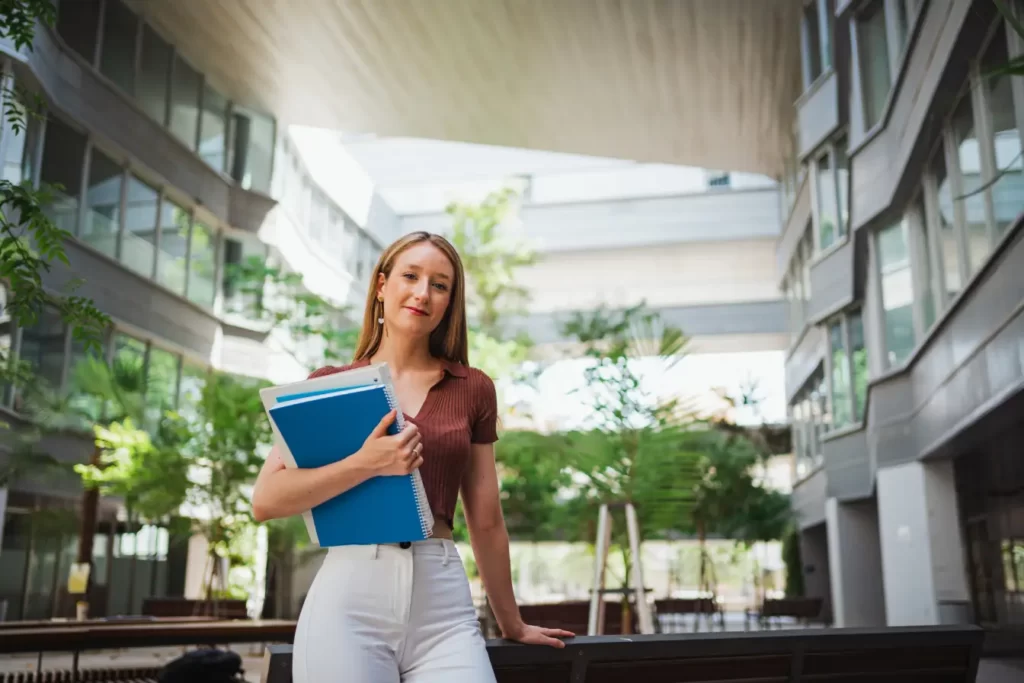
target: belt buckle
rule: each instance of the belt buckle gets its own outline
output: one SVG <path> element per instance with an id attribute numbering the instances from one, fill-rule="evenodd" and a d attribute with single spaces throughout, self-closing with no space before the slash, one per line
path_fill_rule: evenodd
<path id="1" fill-rule="evenodd" d="M 399 543 L 399 547 L 403 549 L 407 549 L 411 547 L 411 542 L 405 541 Z"/>

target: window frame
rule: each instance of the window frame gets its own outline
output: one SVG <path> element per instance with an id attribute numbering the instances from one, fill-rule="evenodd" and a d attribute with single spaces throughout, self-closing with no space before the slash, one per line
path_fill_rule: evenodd
<path id="1" fill-rule="evenodd" d="M 849 138 L 845 127 L 818 149 L 817 154 L 813 156 L 810 163 L 811 169 L 812 192 L 813 244 L 815 257 L 825 254 L 845 243 L 849 236 L 849 206 L 851 175 L 851 166 L 848 152 Z M 821 191 L 819 166 L 824 157 L 828 158 L 836 211 L 836 233 L 829 245 L 823 247 L 821 228 Z M 846 153 L 846 216 L 844 220 L 844 211 L 838 160 L 841 150 Z"/>
<path id="2" fill-rule="evenodd" d="M 849 23 L 849 36 L 851 52 L 851 75 L 852 93 L 857 102 L 850 105 L 851 119 L 857 124 L 853 127 L 859 131 L 856 142 L 851 144 L 851 153 L 857 150 L 886 125 L 892 106 L 893 97 L 898 87 L 914 36 L 929 0 L 862 0 L 855 10 Z M 889 77 L 890 83 L 878 119 L 869 126 L 866 107 L 864 73 L 859 31 L 862 18 L 870 6 L 876 3 L 881 4 L 885 29 Z M 907 18 L 906 34 L 901 45 L 899 39 L 895 8 L 896 3 L 903 3 Z"/>
<path id="3" fill-rule="evenodd" d="M 850 319 L 856 316 L 860 316 L 862 329 L 864 329 L 864 306 L 859 304 L 842 311 L 820 323 L 825 331 L 827 351 L 825 355 L 825 363 L 828 405 L 831 417 L 826 435 L 860 427 L 866 419 L 866 414 L 858 417 L 856 375 L 854 370 L 853 349 Z M 849 389 L 846 399 L 849 420 L 841 424 L 837 423 L 837 415 L 834 380 L 834 354 L 831 342 L 831 329 L 836 324 L 840 325 L 840 337 L 846 359 L 845 366 L 846 383 Z M 866 337 L 862 342 L 866 353 L 871 354 Z M 866 394 L 867 385 L 863 388 Z"/>
<path id="4" fill-rule="evenodd" d="M 1024 41 L 1017 37 L 1007 22 L 1000 17 L 992 22 L 980 47 L 970 60 L 968 76 L 959 96 L 942 119 L 941 128 L 926 156 L 918 189 L 904 207 L 897 220 L 906 226 L 913 292 L 913 311 L 914 347 L 901 362 L 889 363 L 885 334 L 868 344 L 869 354 L 880 353 L 882 372 L 896 371 L 909 364 L 929 340 L 948 312 L 980 276 L 1011 232 L 999 235 L 996 225 L 992 185 L 998 171 L 995 162 L 991 103 L 986 88 L 981 87 L 981 61 L 994 40 L 1005 39 L 1010 60 L 1024 54 Z M 988 248 L 986 257 L 975 270 L 971 267 L 963 191 L 963 177 L 953 124 L 955 113 L 968 97 L 979 149 L 982 177 L 981 181 Z M 952 294 L 948 285 L 937 183 L 933 170 L 933 160 L 941 154 L 952 198 L 951 222 L 957 263 L 954 272 L 959 279 L 959 289 Z M 881 288 L 880 254 L 877 245 L 878 232 L 891 224 L 887 223 L 872 230 L 873 261 L 868 274 L 875 282 L 877 315 L 872 316 L 871 324 L 884 331 L 884 307 Z M 1024 84 L 1011 77 L 1015 120 L 1021 148 L 1024 154 Z M 935 315 L 929 326 L 924 306 L 928 298 L 921 288 L 926 282 L 930 285 L 930 293 Z M 1018 15 L 1023 14 L 1019 0 L 1013 7 Z M 925 212 L 920 216 L 917 208 L 919 201 Z M 927 273 L 922 272 L 923 264 L 927 265 Z"/>
<path id="5" fill-rule="evenodd" d="M 815 83 L 834 71 L 834 42 L 835 34 L 834 5 L 832 0 L 803 0 L 801 8 L 801 72 L 804 92 L 811 90 Z M 810 8 L 814 9 L 815 19 L 813 29 L 817 45 L 812 45 L 810 16 L 808 16 Z M 817 73 L 812 76 L 811 61 L 813 57 L 817 59 Z"/>

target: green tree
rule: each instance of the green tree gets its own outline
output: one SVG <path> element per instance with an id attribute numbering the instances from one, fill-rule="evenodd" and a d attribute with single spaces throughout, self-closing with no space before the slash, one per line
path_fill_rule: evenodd
<path id="1" fill-rule="evenodd" d="M 177 450 L 182 456 L 190 474 L 185 501 L 196 510 L 194 528 L 206 538 L 213 569 L 210 573 L 206 596 L 211 597 L 213 584 L 219 577 L 219 557 L 239 562 L 236 550 L 239 541 L 254 525 L 251 511 L 250 490 L 272 442 L 272 431 L 257 390 L 269 383 L 215 372 L 208 375 L 197 405 L 169 416 L 165 431 L 165 448 Z"/>
<path id="2" fill-rule="evenodd" d="M 665 324 L 641 303 L 621 311 L 610 311 L 602 307 L 592 312 L 575 314 L 564 326 L 563 333 L 577 340 L 588 363 L 584 370 L 586 399 L 592 411 L 587 427 L 570 435 L 574 462 L 572 468 L 574 481 L 581 482 L 577 492 L 586 502 L 610 505 L 632 503 L 636 508 L 643 536 L 660 533 L 685 526 L 694 488 L 698 480 L 696 438 L 685 404 L 677 400 L 660 401 L 642 388 L 637 364 L 641 359 L 665 373 L 684 357 L 688 340 L 680 329 Z M 633 563 L 624 522 L 613 525 L 612 544 L 621 554 L 625 571 L 620 586 L 629 587 Z M 623 595 L 623 629 L 631 624 L 629 603 Z"/>
<path id="3" fill-rule="evenodd" d="M 451 240 L 461 256 L 467 280 L 467 306 L 480 332 L 494 339 L 503 339 L 502 319 L 510 315 L 522 312 L 529 299 L 528 290 L 519 283 L 516 277 L 518 269 L 535 263 L 536 255 L 530 246 L 508 228 L 517 214 L 519 196 L 512 188 L 505 188 L 491 193 L 479 204 L 451 203 L 446 210 L 452 221 Z"/>
<path id="4" fill-rule="evenodd" d="M 800 545 L 800 533 L 798 527 L 792 523 L 787 529 L 782 541 L 782 556 L 786 572 L 785 595 L 789 597 L 803 597 L 805 593 L 803 566 Z"/>
<path id="5" fill-rule="evenodd" d="M 569 455 L 571 442 L 564 434 L 544 434 L 528 431 L 511 430 L 503 433 L 500 445 L 501 456 L 497 464 L 501 494 L 502 508 L 510 536 L 517 540 L 537 541 L 550 540 L 574 540 L 571 503 L 559 498 L 572 486 Z"/>
<path id="6" fill-rule="evenodd" d="M 240 263 L 228 266 L 226 274 L 229 286 L 237 292 L 242 310 L 237 311 L 253 320 L 265 323 L 271 328 L 283 331 L 294 348 L 306 347 L 312 340 L 319 351 L 299 359 L 311 371 L 331 362 L 349 362 L 354 351 L 359 331 L 358 327 L 341 327 L 341 320 L 347 309 L 334 306 L 324 298 L 309 291 L 306 287 L 302 275 L 268 263 L 261 257 L 253 256 Z"/>

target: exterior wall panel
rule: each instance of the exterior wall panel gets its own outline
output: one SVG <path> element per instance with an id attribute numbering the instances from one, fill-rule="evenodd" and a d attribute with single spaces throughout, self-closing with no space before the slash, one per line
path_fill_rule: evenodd
<path id="1" fill-rule="evenodd" d="M 776 268 L 777 280 L 781 282 L 788 268 L 811 219 L 811 202 L 810 177 L 806 176 L 798 191 L 793 207 L 783 227 L 783 232 L 777 243 L 776 254 Z"/>
<path id="2" fill-rule="evenodd" d="M 70 265 L 54 264 L 52 271 L 44 275 L 44 285 L 57 290 L 74 278 L 82 278 L 84 282 L 76 293 L 93 300 L 98 308 L 115 319 L 149 332 L 191 353 L 209 361 L 220 327 L 220 322 L 212 313 L 168 291 L 154 282 L 132 272 L 110 259 L 75 241 L 69 240 L 64 244 Z"/>
<path id="3" fill-rule="evenodd" d="M 825 437 L 823 445 L 824 468 L 827 476 L 827 497 L 844 501 L 853 501 L 871 497 L 874 489 L 874 469 L 871 464 L 866 434 L 862 427 L 855 430 Z"/>
<path id="4" fill-rule="evenodd" d="M 869 403 L 869 438 L 880 466 L 894 465 L 940 454 L 952 446 L 952 441 L 996 406 L 1024 389 L 1024 226 L 1019 222 L 1002 249 L 939 325 L 928 342 L 911 360 L 908 368 L 871 385 Z"/>
<path id="5" fill-rule="evenodd" d="M 818 365 L 823 362 L 826 354 L 827 340 L 823 329 L 816 326 L 808 328 L 797 346 L 793 348 L 787 360 L 785 369 L 787 402 L 791 401 L 796 393 L 810 376 Z"/>
<path id="6" fill-rule="evenodd" d="M 791 495 L 791 503 L 799 528 L 804 529 L 825 522 L 826 483 L 827 479 L 824 469 L 819 468 L 795 486 Z"/>
<path id="7" fill-rule="evenodd" d="M 819 78 L 809 91 L 803 95 L 797 104 L 799 157 L 805 159 L 839 127 L 839 105 L 838 76 L 833 70 Z"/>
<path id="8" fill-rule="evenodd" d="M 813 264 L 810 269 L 811 293 L 808 317 L 811 322 L 817 323 L 853 302 L 855 297 L 854 280 L 854 244 L 852 240 L 848 240 Z"/>

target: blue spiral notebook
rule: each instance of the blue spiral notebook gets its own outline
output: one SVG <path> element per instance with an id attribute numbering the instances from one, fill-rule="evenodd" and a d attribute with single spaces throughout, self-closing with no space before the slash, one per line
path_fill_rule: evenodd
<path id="1" fill-rule="evenodd" d="M 346 458 L 359 450 L 368 436 L 395 404 L 387 384 L 371 384 L 326 391 L 322 389 L 279 396 L 276 403 L 267 411 L 290 453 L 296 468 L 315 468 Z M 430 537 L 433 519 L 420 475 L 417 470 L 408 475 L 374 477 L 332 499 L 312 508 L 307 518 L 307 527 L 312 541 L 322 547 L 358 544 L 391 543 L 422 540 Z M 396 434 L 404 424 L 400 411 L 398 417 L 389 429 L 389 433 Z"/>

